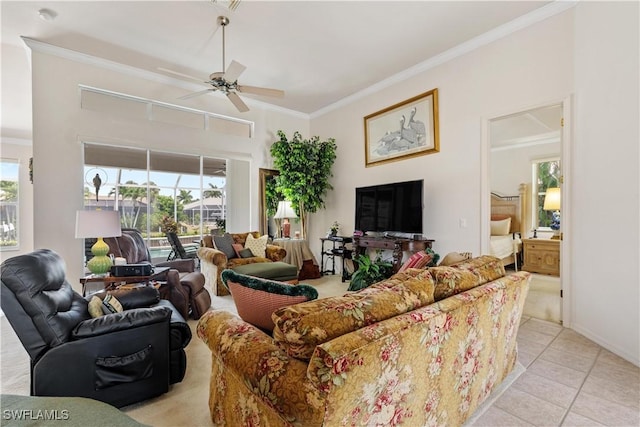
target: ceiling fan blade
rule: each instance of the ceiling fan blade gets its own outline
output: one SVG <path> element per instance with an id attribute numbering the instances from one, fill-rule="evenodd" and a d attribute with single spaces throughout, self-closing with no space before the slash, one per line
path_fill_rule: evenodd
<path id="1" fill-rule="evenodd" d="M 265 96 L 283 98 L 285 93 L 284 91 L 276 89 L 267 88 L 251 86 L 242 85 L 238 85 L 237 88 L 238 92 L 247 93 Z"/>
<path id="2" fill-rule="evenodd" d="M 204 90 L 187 94 L 180 97 L 177 99 L 181 99 L 183 100 L 188 99 L 205 94 L 209 92 L 215 91 L 215 89 L 206 89 Z"/>
<path id="3" fill-rule="evenodd" d="M 160 71 L 171 74 L 181 77 L 196 81 L 202 83 L 207 83 L 201 79 L 185 74 L 171 70 L 164 68 L 160 67 L 156 68 Z"/>
<path id="4" fill-rule="evenodd" d="M 238 77 L 243 73 L 246 68 L 245 66 L 235 61 L 231 61 L 231 63 L 228 67 L 223 77 L 227 82 L 232 83 L 237 81 Z"/>
<path id="5" fill-rule="evenodd" d="M 249 108 L 235 92 L 230 92 L 226 94 L 229 99 L 235 106 L 238 110 L 238 111 L 243 112 L 249 111 Z"/>

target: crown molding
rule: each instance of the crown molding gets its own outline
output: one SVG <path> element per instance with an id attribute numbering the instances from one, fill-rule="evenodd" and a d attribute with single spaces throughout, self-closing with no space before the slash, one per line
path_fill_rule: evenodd
<path id="1" fill-rule="evenodd" d="M 446 51 L 364 89 L 310 114 L 311 119 L 316 118 L 368 96 L 427 71 L 452 60 L 534 24 L 561 13 L 575 6 L 580 0 L 556 0 L 549 4 L 511 21 Z"/>
<path id="2" fill-rule="evenodd" d="M 161 84 L 181 87 L 187 90 L 194 91 L 202 90 L 202 86 L 195 83 L 191 83 L 180 79 L 155 72 L 139 68 L 103 58 L 66 48 L 54 45 L 32 38 L 20 36 L 24 43 L 33 51 L 46 54 L 116 72 L 122 74 L 144 79 L 152 81 Z M 243 99 L 248 105 L 259 108 L 289 115 L 308 120 L 310 117 L 308 114 L 267 103 L 249 98 L 244 97 Z M 222 96 L 221 94 L 213 93 L 214 96 Z"/>

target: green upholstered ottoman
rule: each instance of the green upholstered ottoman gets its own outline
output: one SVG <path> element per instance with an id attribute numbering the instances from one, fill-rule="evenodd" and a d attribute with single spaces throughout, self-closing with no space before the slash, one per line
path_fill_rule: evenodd
<path id="1" fill-rule="evenodd" d="M 283 282 L 297 280 L 298 274 L 298 270 L 296 266 L 279 261 L 277 262 L 270 262 L 254 263 L 237 266 L 232 269 L 237 273 L 277 281 L 281 281 Z"/>

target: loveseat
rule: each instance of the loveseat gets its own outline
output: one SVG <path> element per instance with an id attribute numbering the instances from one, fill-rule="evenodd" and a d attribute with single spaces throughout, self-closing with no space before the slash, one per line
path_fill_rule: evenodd
<path id="1" fill-rule="evenodd" d="M 286 255 L 286 251 L 284 248 L 270 244 L 266 244 L 265 256 L 256 256 L 244 257 L 234 256 L 233 252 L 227 253 L 215 248 L 213 236 L 207 235 L 201 240 L 201 245 L 197 253 L 200 260 L 200 268 L 202 273 L 205 277 L 205 287 L 214 295 L 222 296 L 229 294 L 222 282 L 221 275 L 222 271 L 226 269 L 233 269 L 239 266 L 257 263 L 282 262 Z M 260 234 L 256 231 L 244 233 L 229 233 L 234 244 L 244 247 L 250 233 L 254 239 L 260 239 Z"/>
<path id="2" fill-rule="evenodd" d="M 228 311 L 208 311 L 198 322 L 197 333 L 212 351 L 212 368 L 209 403 L 213 422 L 217 425 L 305 425 L 461 425 L 514 368 L 517 358 L 516 337 L 531 274 L 523 272 L 508 275 L 496 257 L 482 256 L 452 266 L 423 269 L 409 269 L 361 291 L 340 296 L 314 300 L 278 309 L 271 315 L 275 325 L 272 337 Z"/>

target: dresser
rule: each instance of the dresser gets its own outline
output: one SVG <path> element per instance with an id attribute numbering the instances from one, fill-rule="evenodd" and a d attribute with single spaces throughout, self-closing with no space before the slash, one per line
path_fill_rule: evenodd
<path id="1" fill-rule="evenodd" d="M 522 269 L 534 273 L 544 274 L 552 276 L 560 276 L 560 240 L 544 239 L 523 239 L 523 247 L 524 257 Z"/>

